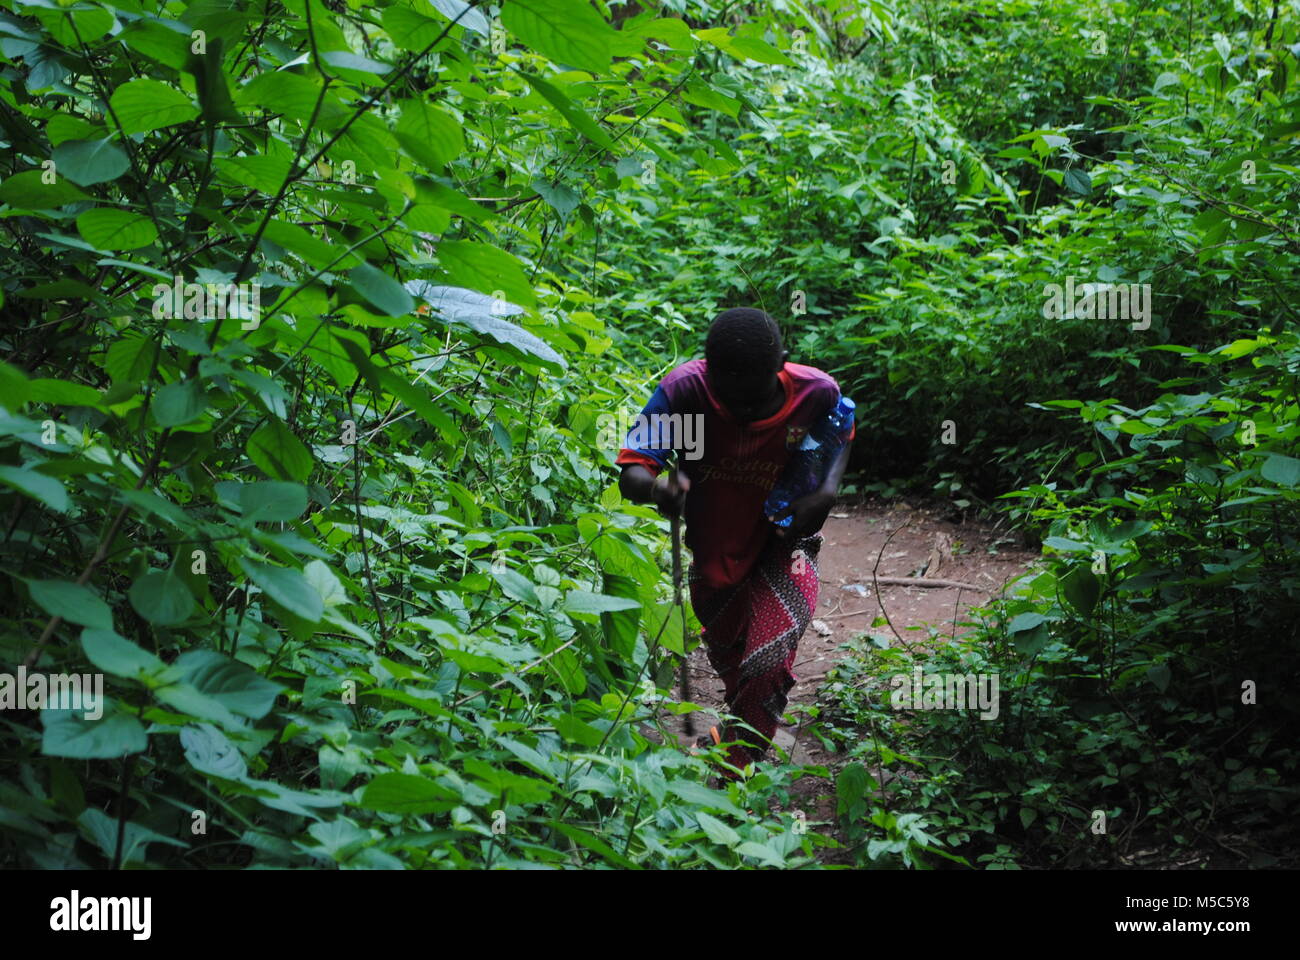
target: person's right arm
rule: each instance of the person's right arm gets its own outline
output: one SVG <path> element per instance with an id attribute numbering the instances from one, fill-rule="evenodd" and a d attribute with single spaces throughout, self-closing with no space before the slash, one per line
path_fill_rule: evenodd
<path id="1" fill-rule="evenodd" d="M 668 394 L 661 383 L 655 390 L 640 415 L 638 427 L 630 432 L 620 456 L 622 463 L 619 486 L 622 495 L 633 502 L 653 503 L 665 517 L 679 516 L 684 508 L 685 497 L 691 482 L 676 466 L 671 454 L 673 438 L 665 432 L 658 417 L 670 417 L 674 412 Z"/>
<path id="2" fill-rule="evenodd" d="M 679 516 L 683 509 L 686 495 L 690 488 L 689 478 L 680 470 L 672 469 L 658 477 L 641 464 L 628 464 L 623 467 L 619 482 L 620 491 L 625 498 L 640 503 L 652 503 L 666 516 Z"/>

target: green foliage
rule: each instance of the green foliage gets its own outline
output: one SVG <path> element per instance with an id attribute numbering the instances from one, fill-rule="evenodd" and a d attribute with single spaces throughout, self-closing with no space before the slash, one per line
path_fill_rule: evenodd
<path id="1" fill-rule="evenodd" d="M 1199 847 L 1225 819 L 1261 832 L 1294 814 L 1297 414 L 1295 170 L 1297 24 L 1260 6 L 942 0 L 914 9 L 878 2 L 616 5 L 569 0 L 226 4 L 0 2 L 0 309 L 1 672 L 104 676 L 100 708 L 0 712 L 0 863 L 11 866 L 804 867 L 835 840 L 767 813 L 805 772 L 769 765 L 747 782 L 710 790 L 705 760 L 662 745 L 670 673 L 688 642 L 666 602 L 663 536 L 655 512 L 620 502 L 601 419 L 642 402 L 648 385 L 695 350 L 711 313 L 739 302 L 765 305 L 785 323 L 792 359 L 830 369 L 859 404 L 859 485 L 932 488 L 959 508 L 998 504 L 1048 551 L 1042 566 L 969 638 L 911 653 L 879 645 L 842 665 L 819 730 L 848 754 L 833 780 L 838 828 L 861 866 L 920 867 L 1112 862 L 1143 836 Z M 931 668 L 999 672 L 1009 706 L 993 721 L 923 710 L 903 724 L 871 685 L 928 660 Z M 1150 325 L 1044 313 L 1050 283 L 1151 283 Z M 1094 809 L 1121 826 L 1100 839 L 1086 828 Z M 1267 713 L 1241 702 L 1241 681 L 1254 680 Z"/>
<path id="2" fill-rule="evenodd" d="M 1168 393 L 1139 410 L 1111 401 L 1053 401 L 1082 419 L 1086 483 L 1068 491 L 1051 482 L 1005 494 L 1046 527 L 1044 566 L 1030 574 L 963 639 L 929 638 L 928 652 L 860 651 L 841 668 L 828 693 L 835 702 L 823 733 L 831 743 L 846 741 L 843 723 L 871 724 L 878 741 L 855 746 L 850 754 L 898 774 L 886 789 L 890 803 L 921 817 L 940 838 L 972 860 L 1002 866 L 1024 861 L 1057 864 L 1131 863 L 1138 844 L 1159 843 L 1169 860 L 1181 846 L 1200 856 L 1225 823 L 1256 841 L 1248 862 L 1262 867 L 1278 862 L 1267 841 L 1285 842 L 1300 798 L 1294 786 L 1300 713 L 1294 682 L 1300 602 L 1294 559 L 1300 540 L 1296 474 L 1289 455 L 1296 438 L 1294 375 L 1300 368 L 1300 340 L 1290 331 L 1201 352 L 1177 351 L 1216 392 Z M 922 664 L 929 674 L 998 674 L 1002 693 L 1001 715 L 987 722 L 961 711 L 924 710 L 901 715 L 891 710 L 886 683 Z M 853 830 L 867 811 L 848 810 Z M 1099 810 L 1107 820 L 1105 833 L 1094 830 Z"/>
<path id="3" fill-rule="evenodd" d="M 689 83 L 704 90 L 718 65 L 693 60 L 704 29 L 653 11 L 629 18 L 577 0 L 514 0 L 500 9 L 458 2 L 328 6 L 305 0 L 263 6 L 84 4 L 71 7 L 7 0 L 0 13 L 4 305 L 0 509 L 5 519 L 0 655 L 10 676 L 28 659 L 33 674 L 101 675 L 104 696 L 61 699 L 59 709 L 3 711 L 2 864 L 28 866 L 803 866 L 827 839 L 754 809 L 789 792 L 779 769 L 721 791 L 705 787 L 706 762 L 663 745 L 667 679 L 686 639 L 665 606 L 661 531 L 654 512 L 620 503 L 597 420 L 640 398 L 650 373 L 619 349 L 595 282 L 594 242 L 622 216 L 613 170 L 695 126 L 671 101 Z M 734 42 L 709 33 L 708 45 L 751 56 L 771 21 L 758 16 Z"/>

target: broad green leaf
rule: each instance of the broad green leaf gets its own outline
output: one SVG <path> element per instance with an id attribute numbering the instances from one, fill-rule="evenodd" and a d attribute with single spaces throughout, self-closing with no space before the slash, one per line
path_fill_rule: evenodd
<path id="1" fill-rule="evenodd" d="M 444 110 L 424 100 L 402 100 L 397 105 L 400 113 L 394 132 L 398 141 L 413 158 L 430 168 L 441 168 L 461 154 L 466 147 L 460 123 Z"/>
<path id="2" fill-rule="evenodd" d="M 1153 522 L 1139 520 L 1130 520 L 1121 523 L 1106 535 L 1112 543 L 1120 543 L 1131 540 L 1135 540 L 1155 528 Z"/>
<path id="3" fill-rule="evenodd" d="M 342 270 L 356 265 L 359 261 L 356 255 L 351 253 L 344 255 L 345 248 L 320 238 L 300 226 L 273 219 L 268 224 L 264 234 L 265 238 L 301 256 L 313 266 L 318 268 L 331 267 Z"/>
<path id="4" fill-rule="evenodd" d="M 130 24 L 117 36 L 126 46 L 161 64 L 176 70 L 181 70 L 187 62 L 192 41 L 187 31 L 170 28 L 168 24 L 180 25 L 175 21 L 158 21 L 139 19 Z"/>
<path id="5" fill-rule="evenodd" d="M 557 730 L 564 739 L 593 749 L 602 742 L 604 735 L 602 731 L 572 714 L 563 714 L 554 718 L 554 724 Z"/>
<path id="6" fill-rule="evenodd" d="M 299 570 L 274 565 L 241 557 L 238 564 L 254 583 L 272 599 L 291 613 L 311 623 L 319 622 L 324 612 L 324 606 L 320 595 Z"/>
<path id="7" fill-rule="evenodd" d="M 199 110 L 187 95 L 173 87 L 153 79 L 143 78 L 129 81 L 116 88 L 109 100 L 111 111 L 125 134 L 142 133 L 189 121 L 198 116 Z"/>
<path id="8" fill-rule="evenodd" d="M 1078 566 L 1069 571 L 1061 580 L 1061 586 L 1067 602 L 1082 616 L 1087 617 L 1091 615 L 1100 595 L 1101 583 L 1087 566 Z"/>
<path id="9" fill-rule="evenodd" d="M 499 420 L 493 419 L 490 425 L 491 434 L 507 460 L 510 459 L 513 453 L 513 441 L 509 432 L 506 428 Z"/>
<path id="10" fill-rule="evenodd" d="M 1212 43 L 1215 50 L 1224 64 L 1228 64 L 1231 58 L 1231 42 L 1224 34 L 1216 32 L 1213 36 Z"/>
<path id="11" fill-rule="evenodd" d="M 547 661 L 547 671 L 558 678 L 566 693 L 573 697 L 581 696 L 586 690 L 588 685 L 588 677 L 586 669 L 582 663 L 572 651 L 566 650 L 557 654 Z M 540 588 L 540 592 L 551 588 Z"/>
<path id="12" fill-rule="evenodd" d="M 507 793 L 511 802 L 523 804 L 544 801 L 553 794 L 550 785 L 535 777 L 526 776 L 501 769 L 477 757 L 465 757 L 464 772 L 482 781 L 487 791 L 486 797 L 478 802 L 482 803 Z M 474 802 L 473 798 L 479 796 L 477 783 L 466 784 L 472 789 L 464 791 L 466 802 Z"/>
<path id="13" fill-rule="evenodd" d="M 370 833 L 359 826 L 341 818 L 336 820 L 312 824 L 308 829 L 307 833 L 321 844 L 312 852 L 327 856 L 338 862 L 347 862 L 352 864 L 376 854 L 383 860 L 392 861 L 392 865 L 399 869 L 402 865 L 400 861 L 373 848 L 365 849 L 372 839 Z"/>
<path id="14" fill-rule="evenodd" d="M 463 671 L 470 673 L 486 672 L 499 674 L 509 672 L 510 666 L 492 657 L 454 648 L 445 648 L 443 652 L 448 659 L 454 663 Z"/>
<path id="15" fill-rule="evenodd" d="M 125 334 L 108 348 L 103 367 L 114 382 L 142 382 L 148 376 L 160 343 L 157 339 L 129 334 Z"/>
<path id="16" fill-rule="evenodd" d="M 721 94 L 705 83 L 700 81 L 694 81 L 688 85 L 681 95 L 686 102 L 708 109 L 716 110 L 734 118 L 739 117 L 740 101 Z M 620 170 L 620 175 L 630 175 L 624 174 Z"/>
<path id="17" fill-rule="evenodd" d="M 298 518 L 307 509 L 307 490 L 302 484 L 273 481 L 260 481 L 241 485 L 239 489 L 239 502 L 244 518 L 250 522 L 291 521 Z"/>
<path id="18" fill-rule="evenodd" d="M 188 683 L 181 681 L 175 681 L 154 688 L 153 693 L 156 698 L 170 707 L 176 712 L 187 715 L 197 720 L 217 724 L 225 728 L 238 728 L 241 721 L 218 700 L 204 694 Z"/>
<path id="19" fill-rule="evenodd" d="M 103 128 L 82 117 L 66 113 L 57 113 L 46 121 L 45 131 L 51 145 L 57 147 L 68 141 L 88 141 L 99 142 L 104 132 Z M 53 155 L 57 161 L 58 150 Z"/>
<path id="20" fill-rule="evenodd" d="M 737 59 L 745 59 L 762 63 L 792 66 L 795 65 L 785 54 L 760 39 L 749 37 L 731 36 L 727 28 L 713 28 L 695 31 L 695 36 L 717 47 Z"/>
<path id="21" fill-rule="evenodd" d="M 149 517 L 156 517 L 168 523 L 179 530 L 192 530 L 192 523 L 183 510 L 175 504 L 148 491 L 123 489 L 117 492 L 117 497 L 137 510 L 142 518 Z"/>
<path id="22" fill-rule="evenodd" d="M 322 129 L 332 131 L 338 129 L 346 120 L 347 110 L 333 93 L 327 93 L 322 99 L 320 94 L 321 82 L 313 78 L 284 71 L 268 71 L 260 74 L 239 90 L 235 98 L 236 104 L 245 109 L 257 108 L 304 123 L 311 119 L 319 101 L 321 105 L 316 117 L 317 125 Z"/>
<path id="23" fill-rule="evenodd" d="M 638 177 L 646 170 L 644 155 L 631 155 L 619 159 L 615 166 L 616 175 L 620 177 Z"/>
<path id="24" fill-rule="evenodd" d="M 626 610 L 601 614 L 600 621 L 606 644 L 618 657 L 629 658 L 633 657 L 641 613 L 639 607 Z M 634 578 L 605 572 L 603 579 L 603 588 L 606 595 L 636 600 L 639 594 L 639 584 Z"/>
<path id="25" fill-rule="evenodd" d="M 1008 623 L 1008 632 L 1012 634 L 1030 630 L 1048 621 L 1048 616 L 1035 612 L 1026 612 L 1016 616 Z"/>
<path id="26" fill-rule="evenodd" d="M 132 607 L 143 617 L 150 622 L 160 626 L 174 626 L 183 622 L 194 612 L 196 604 L 187 584 L 170 569 L 165 571 L 153 570 L 147 572 L 134 583 L 128 594 Z"/>
<path id="27" fill-rule="evenodd" d="M 76 819 L 82 835 L 95 844 L 110 861 L 117 855 L 119 832 L 121 836 L 121 864 L 145 863 L 148 845 L 152 843 L 161 843 L 175 847 L 186 848 L 190 845 L 182 840 L 159 833 L 133 821 L 127 821 L 122 825 L 116 816 L 111 817 L 98 808 L 89 806 Z"/>
<path id="28" fill-rule="evenodd" d="M 58 513 L 66 513 L 69 507 L 68 495 L 63 485 L 57 478 L 45 475 L 29 468 L 5 465 L 0 467 L 0 483 L 39 501 Z"/>
<path id="29" fill-rule="evenodd" d="M 260 719 L 270 712 L 283 687 L 267 679 L 246 665 L 213 650 L 191 649 L 179 655 L 173 665 L 183 681 L 206 696 L 218 701 L 233 713 L 252 719 Z"/>
<path id="30" fill-rule="evenodd" d="M 418 202 L 408 210 L 404 217 L 405 223 L 414 230 L 425 233 L 440 235 L 446 232 L 451 222 L 451 212 L 438 204 L 429 202 Z M 426 194 L 417 186 L 417 198 Z"/>
<path id="31" fill-rule="evenodd" d="M 349 271 L 348 278 L 353 288 L 384 315 L 395 317 L 406 317 L 414 311 L 414 301 L 400 283 L 382 271 L 365 262 Z"/>
<path id="32" fill-rule="evenodd" d="M 487 19 L 480 8 L 472 8 L 463 0 L 428 0 L 431 6 L 450 21 L 484 37 L 490 36 L 490 29 Z"/>
<path id="33" fill-rule="evenodd" d="M 724 792 L 710 789 L 703 784 L 684 780 L 676 780 L 668 782 L 668 791 L 688 803 L 723 812 L 738 818 L 744 818 L 744 811 L 737 807 Z"/>
<path id="34" fill-rule="evenodd" d="M 559 112 L 572 127 L 597 145 L 611 151 L 615 149 L 614 141 L 608 134 L 565 94 L 540 76 L 524 73 L 524 77 L 531 86 Z"/>
<path id="35" fill-rule="evenodd" d="M 110 631 L 113 627 L 112 613 L 108 605 L 91 588 L 65 580 L 33 580 L 25 580 L 33 601 L 49 614 L 60 617 L 69 622 Z"/>
<path id="36" fill-rule="evenodd" d="M 497 582 L 506 596 L 534 607 L 541 605 L 534 584 L 513 569 L 493 570 L 492 576 Z"/>
<path id="37" fill-rule="evenodd" d="M 316 789 L 309 791 L 293 790 L 273 781 L 244 778 L 239 792 L 256 797 L 259 803 L 271 809 L 280 810 L 299 816 L 320 820 L 318 810 L 338 807 L 350 800 L 350 795 L 338 792 Z"/>
<path id="38" fill-rule="evenodd" d="M 87 720 L 83 710 L 41 710 L 41 721 L 43 728 L 41 751 L 44 755 L 82 759 L 110 759 L 144 751 L 149 746 L 145 729 L 138 719 L 110 700 L 105 703 L 101 718 Z"/>
<path id="39" fill-rule="evenodd" d="M 1295 487 L 1300 481 L 1300 459 L 1273 453 L 1265 461 L 1260 469 L 1261 476 L 1265 479 L 1287 487 Z"/>
<path id="40" fill-rule="evenodd" d="M 698 812 L 695 815 L 698 823 L 710 840 L 728 847 L 732 847 L 741 842 L 740 835 L 732 828 L 706 813 Z"/>
<path id="41" fill-rule="evenodd" d="M 1216 355 L 1232 359 L 1236 359 L 1254 352 L 1272 342 L 1272 338 L 1247 338 L 1235 340 L 1219 349 Z"/>
<path id="42" fill-rule="evenodd" d="M 1014 644 L 1018 652 L 1026 656 L 1035 656 L 1051 641 L 1052 637 L 1045 623 L 1041 623 L 1032 628 L 1014 633 Z"/>
<path id="43" fill-rule="evenodd" d="M 310 475 L 313 463 L 312 454 L 279 418 L 272 417 L 250 436 L 247 446 L 248 457 L 271 479 L 304 482 Z"/>
<path id="44" fill-rule="evenodd" d="M 24 289 L 18 295 L 25 298 L 48 300 L 78 299 L 93 300 L 97 298 L 97 292 L 90 286 L 72 278 L 60 277 L 60 278 Z M 77 249 L 84 249 L 93 253 L 101 252 L 92 246 L 74 238 L 64 236 L 55 238 L 62 244 Z"/>
<path id="45" fill-rule="evenodd" d="M 224 175 L 235 182 L 272 196 L 278 192 L 293 170 L 291 157 L 272 154 L 270 155 L 255 155 L 226 158 L 217 161 L 216 166 Z"/>
<path id="46" fill-rule="evenodd" d="M 358 806 L 374 811 L 414 815 L 441 813 L 460 803 L 459 796 L 452 790 L 428 778 L 412 774 L 392 772 L 378 775 L 367 784 L 363 791 Z"/>
<path id="47" fill-rule="evenodd" d="M 519 759 L 522 764 L 542 776 L 552 781 L 557 781 L 557 774 L 563 766 L 563 761 L 561 755 L 553 755 L 549 757 L 522 743 L 503 736 L 497 738 L 496 743 L 503 747 Z"/>
<path id="48" fill-rule="evenodd" d="M 451 213 L 475 222 L 487 222 L 495 217 L 493 211 L 471 200 L 463 193 L 443 183 L 426 178 L 416 180 L 416 191 L 419 204 L 439 207 Z"/>
<path id="49" fill-rule="evenodd" d="M 781 867 L 785 865 L 785 858 L 773 849 L 753 841 L 745 841 L 735 846 L 736 853 L 745 856 L 753 856 L 769 866 Z"/>
<path id="50" fill-rule="evenodd" d="M 152 410 L 155 419 L 161 427 L 174 427 L 190 423 L 202 416 L 205 410 L 205 397 L 201 384 L 196 380 L 185 380 L 168 384 L 159 390 L 154 398 Z"/>
<path id="51" fill-rule="evenodd" d="M 754 37 L 736 37 L 731 40 L 728 52 L 759 63 L 776 64 L 791 66 L 796 65 L 784 53 L 766 42 Z"/>
<path id="52" fill-rule="evenodd" d="M 354 372 L 360 371 L 371 386 L 382 389 L 397 397 L 417 412 L 431 425 L 438 429 L 449 442 L 458 442 L 463 436 L 452 420 L 430 400 L 423 384 L 416 384 L 406 381 L 398 374 L 389 369 L 381 369 L 374 364 L 359 345 L 347 339 L 338 339 L 339 343 L 354 366 Z"/>
<path id="53" fill-rule="evenodd" d="M 324 606 L 328 609 L 348 602 L 349 596 L 343 585 L 330 567 L 318 559 L 314 559 L 305 564 L 303 572 L 305 577 L 320 595 Z"/>
<path id="54" fill-rule="evenodd" d="M 1153 87 L 1153 91 L 1158 94 L 1165 86 L 1181 86 L 1182 81 L 1180 77 L 1177 73 L 1165 71 L 1161 73 L 1156 79 Z"/>
<path id="55" fill-rule="evenodd" d="M 549 205 L 559 213 L 562 220 L 567 220 L 568 216 L 581 204 L 581 197 L 574 191 L 564 184 L 550 184 L 543 180 L 539 179 L 532 182 L 531 186 L 545 201 Z"/>
<path id="56" fill-rule="evenodd" d="M 626 32 L 639 37 L 652 37 L 680 50 L 693 50 L 696 45 L 695 39 L 684 20 L 671 17 L 661 17 L 655 19 L 644 21 L 634 26 L 629 23 L 625 23 L 620 33 Z"/>
<path id="57" fill-rule="evenodd" d="M 15 413 L 31 397 L 31 389 L 27 376 L 19 369 L 0 360 L 0 405 Z M 0 289 L 0 306 L 3 306 L 3 291 Z"/>
<path id="58" fill-rule="evenodd" d="M 38 169 L 25 171 L 6 177 L 0 184 L 0 201 L 19 209 L 38 210 L 57 208 L 69 203 L 90 198 L 67 178 L 55 176 L 51 184 L 42 181 L 49 176 L 47 172 Z"/>
<path id="59" fill-rule="evenodd" d="M 865 767 L 858 763 L 852 763 L 845 767 L 836 778 L 836 792 L 841 804 L 841 810 L 845 810 L 866 796 L 872 780 Z"/>
<path id="60" fill-rule="evenodd" d="M 640 865 L 624 857 L 597 836 L 576 826 L 558 821 L 553 820 L 549 823 L 555 829 L 575 842 L 592 850 L 614 865 L 627 869 L 641 869 Z"/>
<path id="61" fill-rule="evenodd" d="M 342 71 L 382 76 L 388 73 L 391 68 L 387 65 L 369 58 L 347 51 L 334 50 L 321 52 L 320 57 L 323 62 Z"/>
<path id="62" fill-rule="evenodd" d="M 106 138 L 93 140 L 69 140 L 54 148 L 51 156 L 59 173 L 75 183 L 84 186 L 110 181 L 120 176 L 129 169 L 129 161 L 125 152 Z"/>
<path id="63" fill-rule="evenodd" d="M 496 294 L 499 290 L 501 299 L 532 309 L 536 306 L 536 295 L 518 259 L 495 246 L 483 242 L 445 240 L 439 244 L 436 251 L 439 262 L 456 286 L 466 286 L 487 294 Z"/>
<path id="64" fill-rule="evenodd" d="M 102 397 L 99 392 L 90 387 L 64 380 L 49 378 L 42 378 L 29 381 L 30 399 L 36 403 L 77 406 L 99 406 Z"/>
<path id="65" fill-rule="evenodd" d="M 242 755 L 221 730 L 209 723 L 187 725 L 180 730 L 180 741 L 187 761 L 199 772 L 230 780 L 240 780 L 248 774 L 247 765 Z"/>
<path id="66" fill-rule="evenodd" d="M 52 37 L 63 46 L 74 49 L 83 44 L 90 44 L 103 36 L 111 30 L 115 22 L 113 14 L 106 9 L 92 6 L 80 6 L 67 10 L 68 4 L 58 4 L 65 10 L 43 9 L 30 11 L 42 21 Z"/>
<path id="67" fill-rule="evenodd" d="M 437 41 L 446 27 L 445 21 L 431 18 L 404 6 L 392 5 L 383 10 L 381 21 L 392 42 L 402 50 L 418 52 Z"/>
<path id="68" fill-rule="evenodd" d="M 1077 168 L 1071 168 L 1064 173 L 1063 185 L 1072 192 L 1084 196 L 1090 195 L 1092 188 L 1091 179 L 1087 173 Z"/>
<path id="69" fill-rule="evenodd" d="M 81 635 L 81 643 L 88 659 L 96 666 L 107 673 L 129 679 L 140 679 L 142 675 L 153 676 L 159 674 L 166 669 L 166 665 L 155 655 L 143 649 L 109 629 L 98 629 L 86 628 Z"/>
<path id="70" fill-rule="evenodd" d="M 593 593 L 581 590 L 570 590 L 566 597 L 563 606 L 564 612 L 590 614 L 597 614 L 639 608 L 641 603 L 635 599 Z"/>
<path id="71" fill-rule="evenodd" d="M 540 53 L 557 63 L 570 65 L 596 73 L 607 72 L 611 64 L 611 29 L 595 8 L 583 0 L 511 0 L 501 11 L 501 20 L 506 29 L 530 49 Z"/>
<path id="72" fill-rule="evenodd" d="M 209 126 L 221 123 L 240 123 L 244 119 L 235 107 L 231 96 L 224 64 L 224 53 L 227 36 L 224 30 L 210 29 L 211 35 L 207 41 L 207 49 L 200 53 L 192 49 L 185 62 L 184 71 L 192 75 L 203 121 Z M 205 19 L 197 21 L 201 25 L 209 22 Z M 191 7 L 187 14 L 187 19 L 195 8 Z"/>
<path id="73" fill-rule="evenodd" d="M 1171 670 L 1167 663 L 1160 663 L 1153 665 L 1147 669 L 1146 676 L 1150 679 L 1152 683 L 1161 693 L 1165 692 L 1169 684 L 1172 674 Z"/>
<path id="74" fill-rule="evenodd" d="M 100 250 L 113 251 L 138 249 L 153 243 L 158 238 L 157 230 L 152 221 L 147 217 L 124 210 L 99 207 L 84 212 L 76 218 L 77 230 L 85 241 Z"/>
<path id="75" fill-rule="evenodd" d="M 513 347 L 525 353 L 555 364 L 561 367 L 565 365 L 563 358 L 538 337 L 502 317 L 524 313 L 522 308 L 505 300 L 464 288 L 431 284 L 421 279 L 407 282 L 407 290 L 428 304 L 435 315 L 448 322 L 461 323 L 501 344 Z"/>
<path id="76" fill-rule="evenodd" d="M 677 654 L 685 654 L 684 644 L 686 636 L 680 608 L 674 602 L 669 601 L 651 605 L 645 608 L 643 616 L 645 628 L 651 638 L 657 636 L 663 648 Z"/>
<path id="77" fill-rule="evenodd" d="M 1140 420 L 1127 420 L 1118 425 L 1118 429 L 1123 433 L 1133 435 L 1143 435 L 1160 432 L 1160 428 L 1156 426 Z"/>

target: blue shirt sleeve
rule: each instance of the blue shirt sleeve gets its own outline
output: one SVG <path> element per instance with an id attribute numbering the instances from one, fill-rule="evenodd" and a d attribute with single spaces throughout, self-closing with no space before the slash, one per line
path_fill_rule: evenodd
<path id="1" fill-rule="evenodd" d="M 654 392 L 636 420 L 633 421 L 624 442 L 624 450 L 652 460 L 662 468 L 667 466 L 668 455 L 673 446 L 674 439 L 668 416 L 672 412 L 667 395 L 661 385 Z"/>

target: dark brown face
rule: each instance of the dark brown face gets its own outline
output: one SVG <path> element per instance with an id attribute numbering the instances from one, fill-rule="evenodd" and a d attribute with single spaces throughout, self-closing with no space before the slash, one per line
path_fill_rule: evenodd
<path id="1" fill-rule="evenodd" d="M 734 369 L 710 362 L 706 368 L 710 388 L 718 399 L 738 422 L 748 423 L 773 415 L 777 399 L 784 393 L 777 375 L 784 365 L 784 355 L 779 360 L 775 358 L 767 369 Z"/>

